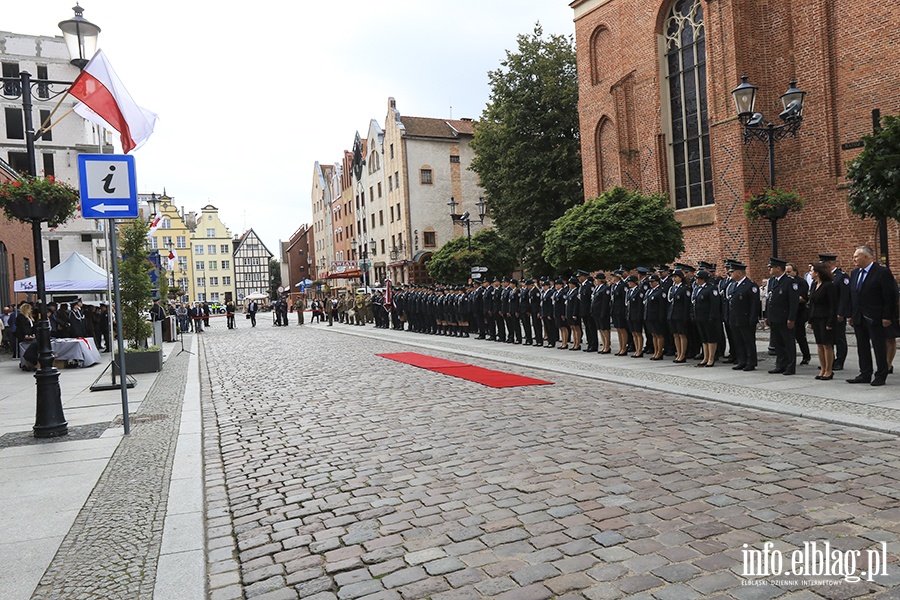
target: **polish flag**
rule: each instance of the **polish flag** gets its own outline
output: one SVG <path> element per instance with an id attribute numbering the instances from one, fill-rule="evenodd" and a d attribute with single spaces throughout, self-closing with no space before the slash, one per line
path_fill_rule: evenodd
<path id="1" fill-rule="evenodd" d="M 391 279 L 385 279 L 386 289 L 383 306 L 386 311 L 389 312 L 393 309 L 393 297 Z"/>
<path id="2" fill-rule="evenodd" d="M 158 116 L 136 104 L 114 71 L 101 50 L 97 51 L 71 86 L 69 94 L 81 101 L 73 110 L 87 120 L 107 128 L 119 132 L 122 148 L 125 153 L 142 146 L 152 134 Z"/>
<path id="3" fill-rule="evenodd" d="M 168 256 L 168 271 L 174 271 L 177 260 L 177 255 L 174 250 L 175 249 L 170 249 Z"/>
<path id="4" fill-rule="evenodd" d="M 147 235 L 148 239 L 153 235 L 158 228 L 163 218 L 162 213 L 157 213 L 153 220 L 150 223 L 149 230 Z"/>

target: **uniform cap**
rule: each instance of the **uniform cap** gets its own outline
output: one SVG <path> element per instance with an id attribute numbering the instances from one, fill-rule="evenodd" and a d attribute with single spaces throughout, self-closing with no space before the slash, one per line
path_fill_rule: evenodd
<path id="1" fill-rule="evenodd" d="M 651 272 L 650 270 L 645 267 L 641 266 L 638 266 L 636 270 L 641 274 L 647 274 Z"/>
<path id="2" fill-rule="evenodd" d="M 770 257 L 768 264 L 769 267 L 779 267 L 783 269 L 786 267 L 787 262 L 786 260 L 774 257 Z"/>
<path id="3" fill-rule="evenodd" d="M 818 257 L 821 262 L 837 261 L 837 255 L 835 254 L 825 254 L 819 253 Z"/>
<path id="4" fill-rule="evenodd" d="M 568 283 L 574 284 L 578 284 L 579 282 L 578 278 L 576 276 L 572 276 L 568 278 Z"/>
<path id="5" fill-rule="evenodd" d="M 711 265 L 711 264 L 705 261 L 699 261 L 698 264 L 698 268 L 706 270 L 707 268 L 708 270 Z"/>
<path id="6" fill-rule="evenodd" d="M 626 278 L 627 283 L 628 282 L 632 282 L 636 283 L 640 280 L 639 279 L 636 275 L 631 275 Z"/>
<path id="7" fill-rule="evenodd" d="M 578 269 L 576 273 L 577 277 L 578 276 L 590 277 L 590 273 L 586 270 Z"/>
<path id="8" fill-rule="evenodd" d="M 660 272 L 665 271 L 669 271 L 671 270 L 668 264 L 662 264 L 657 267 L 657 271 Z"/>
<path id="9" fill-rule="evenodd" d="M 510 278 L 512 279 L 509 279 L 509 283 L 515 284 L 519 284 L 518 279 L 514 278 Z"/>
<path id="10" fill-rule="evenodd" d="M 555 284 L 562 285 L 566 284 L 565 283 L 565 280 L 561 278 L 557 278 L 555 281 Z"/>
<path id="11" fill-rule="evenodd" d="M 606 280 L 606 274 L 602 272 L 598 272 L 594 275 L 594 279 L 604 281 Z"/>
<path id="12" fill-rule="evenodd" d="M 651 274 L 648 279 L 652 282 L 659 282 L 662 280 L 661 279 L 658 275 L 654 274 Z"/>
<path id="13" fill-rule="evenodd" d="M 676 268 L 673 272 L 672 270 L 672 274 L 673 278 L 675 276 L 679 277 L 683 279 L 684 277 L 684 272 L 680 269 Z"/>
<path id="14" fill-rule="evenodd" d="M 526 285 L 532 285 L 534 284 L 534 280 L 532 279 L 527 279 L 522 282 Z"/>
<path id="15" fill-rule="evenodd" d="M 625 273 L 624 272 L 622 269 L 617 269 L 613 271 L 613 273 L 614 275 L 621 276 Z"/>
<path id="16" fill-rule="evenodd" d="M 710 274 L 706 271 L 705 270 L 701 270 L 696 273 L 696 276 L 698 279 L 707 280 L 710 278 Z"/>
<path id="17" fill-rule="evenodd" d="M 676 270 L 677 269 L 679 269 L 686 272 L 693 272 L 697 270 L 692 266 L 688 264 L 684 263 L 675 263 Z"/>
<path id="18" fill-rule="evenodd" d="M 733 270 L 740 270 L 744 271 L 747 269 L 747 265 L 744 264 L 737 261 L 732 261 L 729 266 Z"/>

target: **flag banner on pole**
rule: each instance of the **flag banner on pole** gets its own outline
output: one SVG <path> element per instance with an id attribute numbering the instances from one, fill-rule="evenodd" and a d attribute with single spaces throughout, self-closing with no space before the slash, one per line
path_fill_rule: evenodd
<path id="1" fill-rule="evenodd" d="M 175 266 L 177 262 L 178 257 L 174 250 L 175 249 L 170 249 L 168 256 L 168 271 L 175 271 Z"/>
<path id="2" fill-rule="evenodd" d="M 393 306 L 392 289 L 391 281 L 388 277 L 385 281 L 386 288 L 384 300 L 384 309 L 389 312 L 391 311 Z"/>
<path id="3" fill-rule="evenodd" d="M 81 101 L 74 109 L 76 113 L 89 121 L 119 132 L 123 151 L 127 153 L 142 146 L 153 132 L 158 116 L 136 104 L 112 68 L 102 51 L 98 50 L 71 86 L 69 94 Z"/>
<path id="4" fill-rule="evenodd" d="M 152 236 L 160 225 L 163 218 L 162 213 L 157 213 L 151 222 L 149 228 L 147 236 L 149 240 Z"/>

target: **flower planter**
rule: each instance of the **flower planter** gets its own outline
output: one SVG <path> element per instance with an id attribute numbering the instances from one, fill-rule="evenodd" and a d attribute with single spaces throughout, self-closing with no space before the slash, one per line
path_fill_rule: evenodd
<path id="1" fill-rule="evenodd" d="M 133 374 L 158 372 L 162 370 L 163 360 L 162 348 L 152 350 L 125 352 L 125 361 L 126 374 Z M 115 357 L 114 373 L 118 374 L 119 370 L 117 366 L 120 355 L 116 354 Z"/>
<path id="2" fill-rule="evenodd" d="M 30 222 L 38 221 L 42 222 L 49 221 L 57 215 L 64 206 L 58 203 L 42 203 L 24 200 L 9 202 L 8 209 L 19 221 Z"/>
<path id="3" fill-rule="evenodd" d="M 789 211 L 789 209 L 786 205 L 775 209 L 766 217 L 770 220 L 777 220 L 785 217 Z"/>

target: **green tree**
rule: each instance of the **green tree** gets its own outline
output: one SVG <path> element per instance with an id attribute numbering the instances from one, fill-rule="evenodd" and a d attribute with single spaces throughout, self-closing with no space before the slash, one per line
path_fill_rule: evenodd
<path id="1" fill-rule="evenodd" d="M 123 336 L 129 348 L 145 347 L 147 338 L 152 334 L 152 327 L 143 314 L 149 310 L 152 301 L 151 297 L 153 289 L 150 276 L 153 265 L 149 260 L 146 245 L 148 225 L 139 219 L 134 219 L 119 226 L 119 248 L 122 258 L 119 265 L 119 293 L 122 315 Z"/>
<path id="2" fill-rule="evenodd" d="M 515 269 L 517 262 L 515 248 L 494 229 L 485 229 L 472 236 L 472 249 L 468 250 L 468 236 L 461 236 L 449 241 L 433 254 L 426 267 L 431 278 L 442 283 L 465 283 L 470 277 L 470 269 L 474 266 L 488 267 L 488 272 L 481 276 L 507 275 Z"/>
<path id="3" fill-rule="evenodd" d="M 864 136 L 864 149 L 854 160 L 848 163 L 848 177 L 851 183 L 849 194 L 849 203 L 851 211 L 859 216 L 877 219 L 892 218 L 900 221 L 900 116 L 884 116 L 883 121 L 883 128 L 876 134 Z"/>
<path id="4" fill-rule="evenodd" d="M 171 291 L 168 284 L 168 278 L 169 272 L 165 270 L 165 263 L 162 263 L 162 269 L 160 269 L 159 286 L 159 297 L 161 300 L 164 307 L 165 307 Z M 161 260 L 166 260 L 164 256 Z"/>
<path id="5" fill-rule="evenodd" d="M 473 146 L 476 154 L 471 167 L 478 175 L 487 196 L 492 221 L 512 244 L 526 269 L 536 274 L 550 272 L 543 258 L 544 233 L 553 221 L 567 210 L 583 201 L 583 190 L 579 132 L 577 67 L 574 41 L 571 36 L 551 35 L 545 39 L 541 26 L 537 23 L 532 34 L 518 36 L 518 52 L 507 51 L 500 68 L 489 73 L 491 96 L 476 128 Z"/>
<path id="6" fill-rule="evenodd" d="M 278 298 L 279 296 L 278 287 L 282 286 L 281 271 L 281 262 L 274 258 L 269 260 L 269 294 L 270 298 Z"/>
<path id="7" fill-rule="evenodd" d="M 665 195 L 644 195 L 617 186 L 598 197 L 571 209 L 553 223 L 545 235 L 544 258 L 561 273 L 575 269 L 614 268 L 623 263 L 631 266 L 656 264 L 673 260 L 684 251 L 683 232 Z"/>

